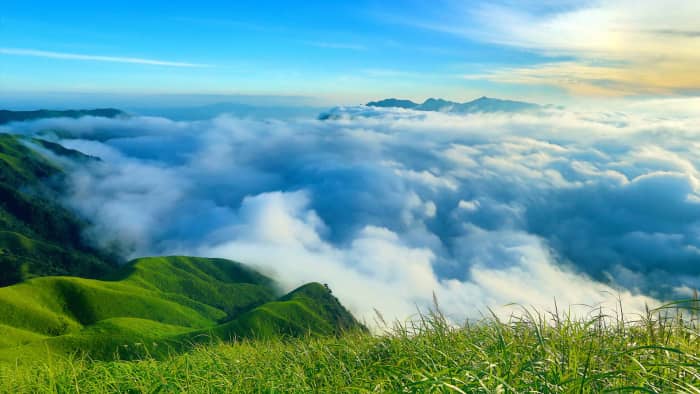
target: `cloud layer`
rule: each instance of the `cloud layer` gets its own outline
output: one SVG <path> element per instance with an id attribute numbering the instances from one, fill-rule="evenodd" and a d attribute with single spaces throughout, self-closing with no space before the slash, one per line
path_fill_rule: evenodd
<path id="1" fill-rule="evenodd" d="M 202 122 L 174 122 L 163 118 L 100 119 L 94 118 L 46 120 L 16 125 L 7 131 L 44 135 L 65 145 L 102 158 L 102 162 L 71 168 L 71 194 L 66 203 L 95 223 L 87 235 L 99 245 L 120 251 L 126 257 L 159 254 L 192 254 L 230 258 L 252 264 L 274 275 L 288 288 L 313 280 L 327 283 L 354 312 L 371 321 L 374 307 L 390 318 L 405 318 L 431 303 L 433 291 L 453 320 L 476 317 L 488 306 L 497 308 L 511 302 L 546 307 L 584 303 L 613 305 L 618 294 L 628 310 L 642 310 L 646 302 L 686 295 L 689 289 L 700 287 L 700 202 L 697 163 L 700 156 L 700 115 L 691 111 L 671 118 L 639 115 L 635 112 L 583 113 L 555 110 L 538 114 L 482 114 L 463 116 L 403 110 L 356 107 L 335 109 L 333 120 L 257 121 L 224 116 Z"/>

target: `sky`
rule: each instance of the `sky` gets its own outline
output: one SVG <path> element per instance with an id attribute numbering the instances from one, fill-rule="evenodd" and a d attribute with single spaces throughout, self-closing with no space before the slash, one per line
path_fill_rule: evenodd
<path id="1" fill-rule="evenodd" d="M 650 1 L 640 0 L 600 1 L 454 1 L 450 0 L 385 2 L 365 1 L 125 1 L 107 6 L 95 1 L 26 1 L 6 0 L 0 12 L 0 86 L 4 96 L 38 101 L 59 94 L 136 97 L 146 95 L 191 95 L 275 97 L 295 103 L 302 96 L 317 104 L 355 104 L 385 97 L 401 97 L 419 100 L 434 96 L 463 101 L 484 95 L 551 103 L 562 103 L 625 99 L 697 96 L 700 92 L 700 30 L 697 25 L 700 3 L 692 0 Z"/>

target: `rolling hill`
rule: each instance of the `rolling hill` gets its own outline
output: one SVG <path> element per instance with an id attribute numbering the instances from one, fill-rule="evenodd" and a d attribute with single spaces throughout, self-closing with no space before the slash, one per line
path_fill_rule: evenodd
<path id="1" fill-rule="evenodd" d="M 47 351 L 56 354 L 82 353 L 95 359 L 132 358 L 148 354 L 156 356 L 184 350 L 193 344 L 214 339 L 267 338 L 282 336 L 333 335 L 344 331 L 363 328 L 323 285 L 316 283 L 307 284 L 283 296 L 271 279 L 238 263 L 226 260 L 171 256 L 138 259 L 129 263 L 107 281 L 72 277 L 41 277 L 0 289 L 0 326 L 5 333 L 0 342 L 0 362 L 45 356 Z"/>

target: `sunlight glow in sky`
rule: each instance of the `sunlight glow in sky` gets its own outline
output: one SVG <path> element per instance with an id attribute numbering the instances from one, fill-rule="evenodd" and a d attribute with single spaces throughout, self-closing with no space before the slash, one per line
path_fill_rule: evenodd
<path id="1" fill-rule="evenodd" d="M 693 96 L 700 95 L 700 27 L 700 2 L 693 0 L 651 1 L 647 0 L 591 1 L 402 1 L 398 3 L 368 1 L 198 1 L 129 1 L 111 4 L 83 1 L 29 1 L 7 0 L 0 11 L 0 88 L 9 93 L 84 92 L 106 94 L 241 94 L 321 97 L 330 103 L 350 103 L 391 96 L 419 99 L 434 95 L 461 101 L 484 95 L 544 102 L 560 102 L 595 98 Z"/>

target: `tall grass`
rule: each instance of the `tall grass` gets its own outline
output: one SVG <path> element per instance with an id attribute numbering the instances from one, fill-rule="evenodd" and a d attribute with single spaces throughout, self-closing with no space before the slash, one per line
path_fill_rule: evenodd
<path id="1" fill-rule="evenodd" d="M 619 309 L 608 314 L 597 308 L 588 318 L 575 318 L 559 311 L 543 314 L 523 307 L 504 322 L 495 315 L 457 327 L 449 323 L 437 308 L 408 323 L 385 326 L 387 332 L 381 336 L 353 331 L 337 337 L 312 337 L 297 339 L 247 340 L 233 343 L 214 343 L 198 346 L 190 352 L 159 360 L 147 356 L 137 361 L 94 361 L 79 357 L 64 359 L 49 356 L 41 364 L 0 366 L 0 390 L 4 392 L 147 392 L 179 392 L 202 393 L 225 392 L 415 392 L 497 393 L 520 392 L 567 393 L 640 392 L 654 393 L 679 392 L 700 393 L 700 342 L 697 315 L 697 300 L 670 304 L 638 316 L 625 316 Z"/>

